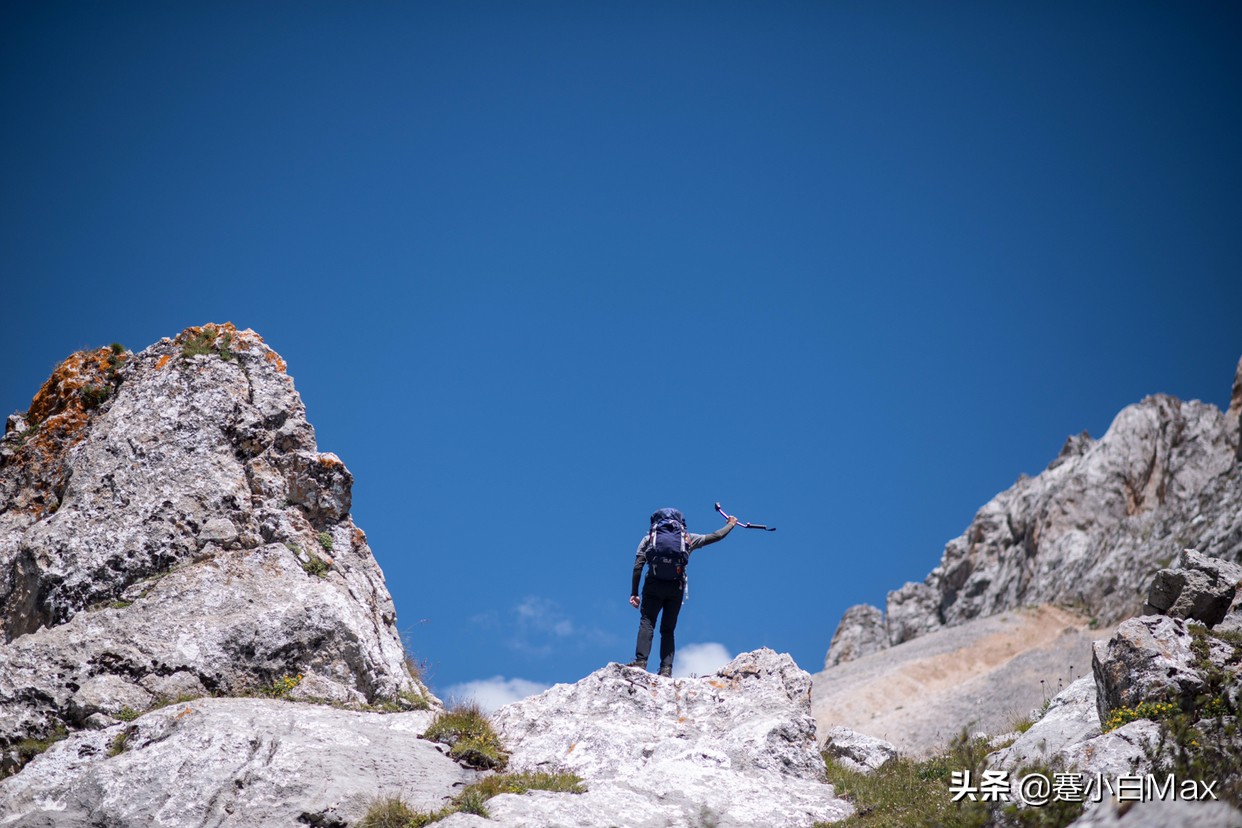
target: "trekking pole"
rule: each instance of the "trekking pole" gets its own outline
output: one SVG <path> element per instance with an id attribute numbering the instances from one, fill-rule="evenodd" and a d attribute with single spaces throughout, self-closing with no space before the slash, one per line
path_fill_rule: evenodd
<path id="1" fill-rule="evenodd" d="M 737 526 L 744 528 L 748 528 L 759 529 L 769 531 L 775 531 L 777 527 L 770 527 L 765 525 L 748 523 L 739 520 Z M 728 520 L 733 517 L 725 512 L 722 508 L 720 502 L 715 502 L 715 509 Z"/>

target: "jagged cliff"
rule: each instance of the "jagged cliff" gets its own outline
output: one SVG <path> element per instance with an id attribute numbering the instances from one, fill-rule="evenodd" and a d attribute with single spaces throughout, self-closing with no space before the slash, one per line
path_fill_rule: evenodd
<path id="1" fill-rule="evenodd" d="M 9 771 L 21 761 L 13 746 L 64 731 L 108 724 L 123 709 L 138 711 L 177 697 L 254 692 L 302 676 L 293 692 L 348 703 L 369 703 L 425 694 L 406 667 L 390 595 L 361 530 L 349 518 L 352 476 L 336 455 L 319 452 L 302 403 L 280 357 L 254 333 L 224 325 L 193 328 L 134 355 L 118 346 L 74 354 L 58 367 L 24 413 L 11 415 L 0 448 L 0 689 L 0 743 Z"/>
<path id="2" fill-rule="evenodd" d="M 1242 364 L 1240 360 L 1227 412 L 1198 401 L 1184 402 L 1166 395 L 1151 396 L 1119 413 L 1104 436 L 1096 441 L 1085 434 L 1069 438 L 1058 457 L 1039 476 L 1023 478 L 980 509 L 965 533 L 947 543 L 940 563 L 921 583 L 909 583 L 888 594 L 886 612 L 863 604 L 848 609 L 833 636 L 824 665 L 830 667 L 943 628 L 1025 606 L 1056 604 L 1077 610 L 1106 626 L 1140 613 L 1152 575 L 1187 547 L 1230 561 L 1242 561 L 1242 442 L 1239 437 L 1239 416 L 1242 412 Z"/>

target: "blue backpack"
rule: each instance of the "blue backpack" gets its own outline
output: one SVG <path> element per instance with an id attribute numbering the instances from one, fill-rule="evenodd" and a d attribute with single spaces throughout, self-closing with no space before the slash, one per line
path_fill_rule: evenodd
<path id="1" fill-rule="evenodd" d="M 663 508 L 652 514 L 650 522 L 649 548 L 646 557 L 649 568 L 649 576 L 658 580 L 674 581 L 683 579 L 689 556 L 689 539 L 686 532 L 684 518 L 681 512 L 675 509 Z"/>

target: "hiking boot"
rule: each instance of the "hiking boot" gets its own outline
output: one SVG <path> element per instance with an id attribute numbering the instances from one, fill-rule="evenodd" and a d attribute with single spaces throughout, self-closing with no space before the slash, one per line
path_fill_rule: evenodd
<path id="1" fill-rule="evenodd" d="M 646 670 L 647 668 L 647 662 L 642 660 L 635 659 L 624 666 Z"/>
<path id="2" fill-rule="evenodd" d="M 662 666 L 659 670 L 658 675 L 664 677 L 672 677 L 672 668 Z"/>

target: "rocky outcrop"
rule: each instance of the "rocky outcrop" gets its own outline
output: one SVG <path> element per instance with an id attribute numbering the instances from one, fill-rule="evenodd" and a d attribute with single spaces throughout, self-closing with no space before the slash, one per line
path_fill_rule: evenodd
<path id="1" fill-rule="evenodd" d="M 1234 563 L 1242 561 L 1242 443 L 1238 437 L 1242 410 L 1242 364 L 1240 360 L 1228 412 L 1198 401 L 1185 402 L 1159 394 L 1120 411 L 1103 438 L 1071 437 L 1046 470 L 1034 477 L 1023 477 L 982 508 L 964 533 L 947 544 L 940 563 L 922 583 L 910 583 L 889 594 L 884 628 L 890 646 L 938 629 L 1022 606 L 1054 603 L 1079 609 L 1103 624 L 1112 624 L 1142 612 L 1151 576 L 1189 546 L 1212 558 Z M 874 640 L 874 615 L 852 608 L 837 630 L 844 643 L 858 639 L 858 617 L 868 616 L 867 646 L 836 647 L 829 656 L 840 661 L 866 653 Z"/>
<path id="2" fill-rule="evenodd" d="M 786 655 L 763 649 L 739 656 L 712 676 L 671 680 L 613 663 L 573 685 L 558 685 L 540 695 L 502 708 L 492 718 L 509 750 L 511 771 L 569 771 L 582 777 L 589 792 L 573 797 L 500 796 L 488 803 L 494 823 L 460 813 L 445 821 L 446 826 L 484 825 L 677 826 L 712 824 L 723 826 L 806 826 L 847 816 L 851 810 L 827 782 L 809 706 L 810 678 Z"/>
<path id="3" fill-rule="evenodd" d="M 0 448 L 0 734 L 7 772 L 15 769 L 14 745 L 26 739 L 43 739 L 60 729 L 109 726 L 122 711 L 132 715 L 162 701 L 213 693 L 234 696 L 301 681 L 318 696 L 341 703 L 391 701 L 425 695 L 406 668 L 392 601 L 363 534 L 349 517 L 352 476 L 336 455 L 318 452 L 312 427 L 282 359 L 254 333 L 225 325 L 191 329 L 134 354 L 117 346 L 73 355 L 57 368 L 25 413 L 12 415 Z"/>
<path id="4" fill-rule="evenodd" d="M 1182 786 L 1190 785 L 1190 798 L 1219 797 L 1242 781 L 1237 757 L 1242 756 L 1242 740 L 1236 731 L 1236 717 L 1242 695 L 1238 674 L 1242 653 L 1235 636 L 1215 634 L 1202 625 L 1169 616 L 1153 615 L 1124 620 L 1112 637 L 1094 645 L 1092 676 L 1081 678 L 1053 699 L 1041 717 L 1009 746 L 987 757 L 992 767 L 1014 772 L 1029 767 L 1043 767 L 1116 781 L 1119 777 L 1156 779 L 1157 785 L 1172 777 Z M 1087 815 L 1074 825 L 1114 824 L 1117 814 L 1109 803 L 1115 793 L 1101 791 L 1089 802 Z M 1231 824 L 1242 824 L 1242 813 L 1224 805 L 1208 813 Z M 1173 818 L 1174 811 L 1151 810 L 1152 819 Z"/>
<path id="5" fill-rule="evenodd" d="M 79 733 L 56 744 L 0 786 L 0 824 L 14 828 L 78 828 L 89 825 L 129 828 L 160 826 L 343 826 L 357 824 L 376 795 L 399 796 L 412 806 L 429 812 L 439 809 L 459 785 L 473 781 L 478 773 L 461 768 L 430 742 L 418 739 L 433 718 L 430 712 L 384 714 L 343 711 L 322 706 L 256 699 L 207 698 L 162 708 L 131 722 Z"/>
<path id="6" fill-rule="evenodd" d="M 844 661 L 850 661 L 885 648 L 888 644 L 888 638 L 884 623 L 883 613 L 875 607 L 865 604 L 859 604 L 847 609 L 832 639 L 824 666 L 830 667 Z"/>
<path id="7" fill-rule="evenodd" d="M 1232 648 L 1219 640 L 1205 636 L 1201 640 L 1205 658 L 1201 659 L 1185 621 L 1163 616 L 1145 616 L 1124 621 L 1110 640 L 1097 642 L 1094 649 L 1093 670 L 1097 691 L 1097 704 L 1101 721 L 1105 721 L 1118 708 L 1133 708 L 1144 702 L 1174 702 L 1180 709 L 1183 699 L 1192 701 L 1207 688 L 1207 661 L 1223 666 L 1232 654 Z"/>

